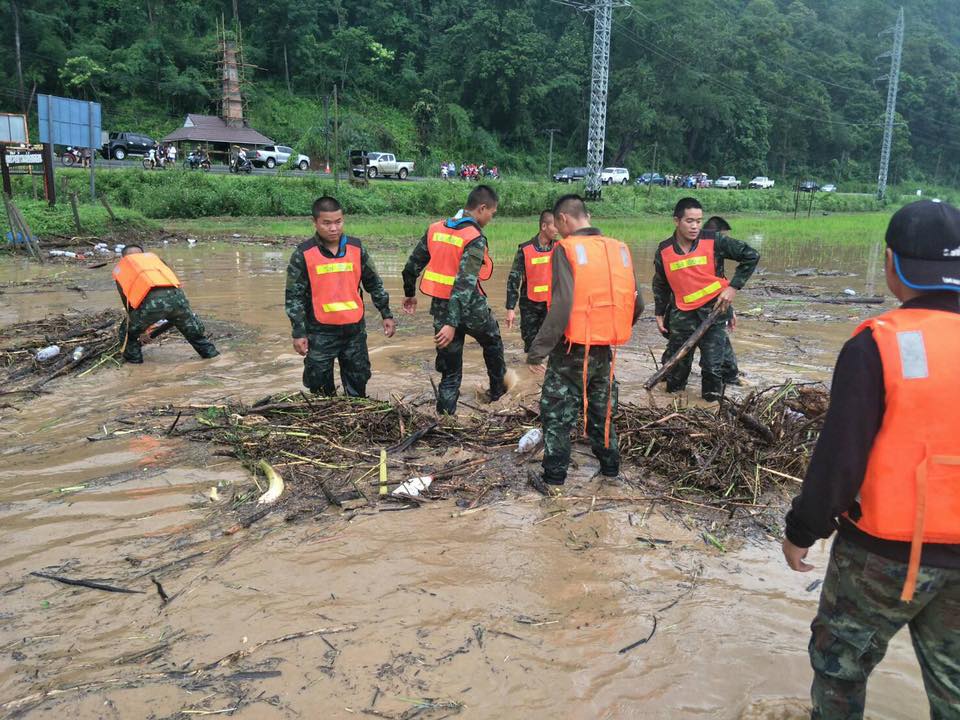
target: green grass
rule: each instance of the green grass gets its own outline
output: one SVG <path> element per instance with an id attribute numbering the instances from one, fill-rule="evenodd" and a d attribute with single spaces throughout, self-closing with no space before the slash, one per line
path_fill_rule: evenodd
<path id="1" fill-rule="evenodd" d="M 111 221 L 106 210 L 98 204 L 81 203 L 77 206 L 83 232 L 78 234 L 69 201 L 61 199 L 53 209 L 46 202 L 16 198 L 17 205 L 34 235 L 41 239 L 56 236 L 64 236 L 71 237 L 79 234 L 93 236 L 98 236 L 130 230 L 140 230 L 159 229 L 159 223 L 145 218 L 138 212 L 125 208 L 113 208 L 118 221 Z M 0 230 L 4 236 L 9 229 L 8 219 L 5 213 L 0 212 Z"/>
<path id="2" fill-rule="evenodd" d="M 816 215 L 809 218 L 751 214 L 733 214 L 725 216 L 733 228 L 732 236 L 753 244 L 829 246 L 837 244 L 867 246 L 882 240 L 891 212 Z M 203 218 L 187 220 L 173 220 L 163 223 L 166 229 L 185 233 L 223 235 L 237 233 L 249 237 L 307 237 L 313 233 L 311 218 Z M 345 232 L 367 240 L 390 245 L 410 246 L 436 218 L 426 216 L 375 218 L 347 215 Z M 593 222 L 606 233 L 634 245 L 653 244 L 669 236 L 674 228 L 668 213 L 662 216 L 609 217 L 596 214 Z M 498 217 L 486 229 L 494 259 L 506 260 L 515 252 L 517 245 L 531 238 L 537 232 L 537 216 L 521 217 Z"/>

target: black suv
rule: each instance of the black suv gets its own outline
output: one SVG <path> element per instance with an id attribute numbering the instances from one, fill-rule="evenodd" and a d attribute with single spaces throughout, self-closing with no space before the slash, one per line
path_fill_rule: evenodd
<path id="1" fill-rule="evenodd" d="M 553 176 L 554 182 L 561 182 L 570 183 L 576 181 L 585 179 L 588 171 L 586 167 L 565 167 Z"/>
<path id="2" fill-rule="evenodd" d="M 815 181 L 807 180 L 802 182 L 799 186 L 799 192 L 816 192 L 821 188 Z"/>
<path id="3" fill-rule="evenodd" d="M 149 137 L 141 134 L 124 132 L 111 132 L 108 136 L 108 141 L 101 149 L 101 154 L 108 159 L 124 160 L 129 155 L 147 155 L 150 150 L 157 148 L 157 143 Z"/>

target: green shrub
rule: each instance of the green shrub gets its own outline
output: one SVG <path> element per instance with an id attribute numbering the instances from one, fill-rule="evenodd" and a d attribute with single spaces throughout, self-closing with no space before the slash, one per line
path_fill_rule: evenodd
<path id="1" fill-rule="evenodd" d="M 68 201 L 59 202 L 53 209 L 46 202 L 16 198 L 16 203 L 33 234 L 40 239 L 58 236 L 72 237 L 77 235 L 71 207 Z M 117 217 L 117 221 L 111 221 L 107 212 L 102 206 L 86 203 L 82 203 L 77 206 L 84 235 L 99 236 L 127 230 L 147 230 L 160 228 L 157 223 L 147 219 L 139 212 L 125 208 L 114 207 L 114 212 Z M 4 237 L 9 230 L 8 218 L 5 213 L 0 213 L 0 228 Z"/>

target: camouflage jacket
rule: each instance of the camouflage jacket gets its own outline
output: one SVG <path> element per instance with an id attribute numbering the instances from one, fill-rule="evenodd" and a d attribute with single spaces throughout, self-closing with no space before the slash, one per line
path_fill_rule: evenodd
<path id="1" fill-rule="evenodd" d="M 481 234 L 478 238 L 470 242 L 464 249 L 450 299 L 432 298 L 430 313 L 434 318 L 454 327 L 461 325 L 474 325 L 485 321 L 490 312 L 486 297 L 479 288 L 478 278 L 487 244 L 485 236 Z M 415 297 L 417 280 L 429 262 L 430 258 L 427 243 L 427 237 L 425 233 L 410 255 L 402 273 L 404 291 L 405 297 Z"/>
<path id="2" fill-rule="evenodd" d="M 341 248 L 337 254 L 331 253 L 315 234 L 313 237 L 297 246 L 292 255 L 288 264 L 285 297 L 285 311 L 291 322 L 293 338 L 299 338 L 334 328 L 342 332 L 350 326 L 333 326 L 317 322 L 313 312 L 310 282 L 307 272 L 304 252 L 315 245 L 325 257 L 332 258 L 344 254 L 345 235 L 341 242 Z M 383 318 L 391 318 L 392 314 L 389 305 L 389 296 L 366 249 L 361 245 L 361 286 L 370 296 L 375 306 Z"/>

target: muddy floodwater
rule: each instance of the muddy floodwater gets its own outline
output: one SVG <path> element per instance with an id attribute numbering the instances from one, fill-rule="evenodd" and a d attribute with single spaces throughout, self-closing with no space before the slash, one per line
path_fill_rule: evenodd
<path id="1" fill-rule="evenodd" d="M 444 501 L 406 512 L 360 511 L 338 522 L 285 524 L 278 517 L 231 536 L 203 522 L 210 486 L 251 480 L 236 460 L 208 457 L 178 438 L 158 439 L 132 431 L 95 442 L 86 438 L 119 429 L 116 417 L 162 404 L 207 404 L 238 397 L 246 402 L 300 387 L 301 360 L 292 350 L 282 299 L 289 248 L 203 242 L 157 249 L 178 274 L 195 310 L 208 322 L 243 330 L 220 341 L 222 356 L 200 361 L 185 343 L 171 340 L 146 348 L 143 366 L 106 367 L 82 377 L 55 381 L 34 401 L 1 398 L 0 432 L 0 717 L 183 718 L 211 715 L 245 718 L 759 718 L 783 720 L 804 717 L 811 674 L 805 649 L 827 558 L 825 544 L 811 550 L 815 572 L 796 575 L 785 568 L 776 538 L 759 536 L 729 543 L 724 552 L 704 542 L 700 530 L 678 506 L 628 506 L 554 514 L 554 501 L 530 494 L 466 514 Z M 762 268 L 736 302 L 741 317 L 733 341 L 747 379 L 754 387 L 791 380 L 827 382 L 836 352 L 861 319 L 892 305 L 821 304 L 798 295 L 857 297 L 885 294 L 878 247 L 831 245 L 775 247 L 754 237 L 763 254 Z M 107 267 L 35 266 L 8 258 L 0 261 L 0 334 L 5 326 L 73 308 L 92 311 L 119 305 Z M 387 341 L 368 312 L 374 397 L 428 391 L 434 356 L 425 301 L 414 319 L 399 315 L 403 253 L 371 247 L 401 324 L 396 338 Z M 920 677 L 907 636 L 900 633 L 870 683 L 867 716 L 887 719 L 928 717 Z M 645 402 L 641 386 L 663 349 L 650 308 L 618 362 L 622 400 Z M 508 363 L 521 371 L 516 396 L 535 396 L 536 380 L 524 370 L 519 332 L 504 330 Z M 123 594 L 72 587 L 29 575 L 36 571 L 124 585 L 143 593 Z M 589 453 L 577 452 L 571 491 L 587 497 L 598 490 Z M 468 342 L 463 397 L 471 402 L 484 379 L 479 351 Z M 508 258 L 500 258 L 489 295 L 501 318 Z M 635 262 L 651 269 L 653 245 L 637 245 Z M 175 599 L 162 606 L 151 576 Z M 49 285 L 21 284 L 41 276 L 55 280 Z"/>

